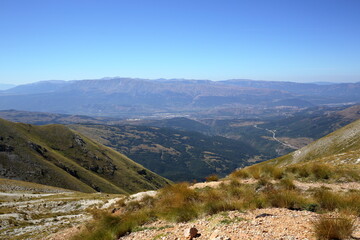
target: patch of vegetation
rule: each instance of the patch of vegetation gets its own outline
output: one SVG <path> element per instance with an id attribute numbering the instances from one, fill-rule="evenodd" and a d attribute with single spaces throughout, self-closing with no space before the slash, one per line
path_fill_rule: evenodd
<path id="1" fill-rule="evenodd" d="M 335 193 L 325 189 L 320 189 L 314 192 L 314 198 L 319 205 L 320 207 L 323 211 L 330 211 L 339 210 L 351 212 L 359 216 L 360 216 L 360 191 L 352 191 L 344 193 L 338 193 L 340 192 Z"/>
<path id="2" fill-rule="evenodd" d="M 206 182 L 217 181 L 219 180 L 219 176 L 215 174 L 213 174 L 205 178 Z"/>
<path id="3" fill-rule="evenodd" d="M 360 193 L 357 191 L 345 192 L 340 194 L 330 193 L 325 190 L 318 189 L 312 194 L 303 194 L 288 182 L 270 183 L 263 179 L 260 184 L 245 185 L 233 180 L 226 184 L 223 184 L 218 188 L 191 189 L 187 183 L 175 184 L 161 189 L 155 198 L 150 198 L 135 202 L 122 203 L 123 214 L 119 216 L 115 216 L 105 211 L 98 211 L 94 212 L 94 222 L 88 224 L 86 230 L 74 239 L 101 239 L 115 239 L 127 233 L 140 230 L 139 226 L 160 219 L 172 222 L 185 222 L 193 220 L 199 217 L 217 214 L 225 214 L 224 212 L 232 210 L 243 211 L 249 209 L 270 207 L 283 208 L 294 210 L 304 210 L 322 212 L 333 211 L 336 209 L 353 213 L 360 214 L 359 209 Z M 228 224 L 243 220 L 241 219 L 230 219 L 227 215 L 223 215 L 223 224 Z M 337 199 L 333 196 L 339 196 Z"/>
<path id="4" fill-rule="evenodd" d="M 111 126 L 90 124 L 84 125 L 72 125 L 71 128 L 116 150 L 124 154 L 154 172 L 171 180 L 176 182 L 197 180 L 198 181 L 204 181 L 205 177 L 217 173 L 221 178 L 233 171 L 240 166 L 249 166 L 248 160 L 259 154 L 257 150 L 248 144 L 240 140 L 236 140 L 218 136 L 209 136 L 198 132 L 188 131 L 183 131 L 167 128 L 152 127 L 142 126 L 122 125 Z"/>
<path id="5" fill-rule="evenodd" d="M 20 123 L 14 123 L 0 119 L 1 136 L 0 137 L 0 145 L 5 145 L 0 150 L 0 165 L 6 170 L 3 174 L 4 178 L 15 176 L 27 181 L 84 192 L 96 192 L 121 193 L 126 194 L 146 190 L 153 190 L 165 186 L 171 182 L 148 170 L 121 154 L 113 150 L 93 141 L 70 129 L 62 125 L 52 125 L 38 126 Z M 34 191 L 42 191 L 43 189 L 37 185 L 26 184 L 18 182 L 22 188 L 33 188 Z M 0 184 L 0 188 L 9 188 L 11 191 L 11 186 L 5 184 Z"/>
<path id="6" fill-rule="evenodd" d="M 313 226 L 314 224 L 314 229 L 317 239 L 322 240 L 343 240 L 348 239 L 352 236 L 351 235 L 355 228 L 355 220 L 349 216 L 341 215 L 337 217 L 332 217 L 325 215 L 321 215 L 318 220 L 314 221 Z"/>
<path id="7" fill-rule="evenodd" d="M 354 166 L 352 170 L 349 166 L 334 166 L 325 163 L 309 162 L 310 163 L 295 164 L 288 166 L 282 167 L 273 165 L 265 164 L 259 164 L 244 168 L 233 172 L 230 176 L 231 178 L 238 179 L 254 178 L 255 179 L 266 178 L 285 181 L 284 179 L 293 179 L 295 178 L 300 180 L 315 181 L 328 181 L 333 182 L 360 181 L 360 171 Z"/>

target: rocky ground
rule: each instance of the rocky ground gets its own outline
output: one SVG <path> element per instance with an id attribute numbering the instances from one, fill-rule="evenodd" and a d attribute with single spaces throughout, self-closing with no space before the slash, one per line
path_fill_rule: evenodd
<path id="1" fill-rule="evenodd" d="M 87 194 L 74 192 L 41 193 L 19 192 L 0 192 L 0 239 L 12 239 L 16 240 L 27 239 L 39 239 L 55 232 L 84 222 L 90 219 L 91 215 L 88 210 L 95 207 L 108 207 L 120 197 L 116 195 L 100 194 Z"/>
<path id="2" fill-rule="evenodd" d="M 144 226 L 137 232 L 131 233 L 130 235 L 120 238 L 123 240 L 136 240 L 140 239 L 144 240 L 163 239 L 175 240 L 186 239 L 184 233 L 188 228 L 195 227 L 198 231 L 199 236 L 193 239 L 204 240 L 216 240 L 224 239 L 222 240 L 250 239 L 254 240 L 273 239 L 314 239 L 311 222 L 315 220 L 317 214 L 306 211 L 293 211 L 286 209 L 260 209 L 244 212 L 235 211 L 225 212 L 211 216 L 208 216 L 189 223 L 171 224 L 166 222 L 158 221 Z"/>
<path id="3" fill-rule="evenodd" d="M 72 192 L 52 192 L 48 193 L 12 192 L 7 191 L 0 194 L 0 239 L 29 239 L 64 240 L 69 239 L 81 229 L 81 223 L 91 218 L 88 210 L 95 207 L 112 209 L 114 204 L 124 197 L 120 195 L 98 194 L 88 194 Z M 295 211 L 277 208 L 266 208 L 246 211 L 242 212 L 238 211 L 223 212 L 212 216 L 208 216 L 186 223 L 174 223 L 162 221 L 157 221 L 140 227 L 130 234 L 121 238 L 123 240 L 154 240 L 158 239 L 181 240 L 185 239 L 184 230 L 194 227 L 198 230 L 198 234 L 194 240 L 259 239 L 277 240 L 296 239 L 315 239 L 312 226 L 312 222 L 317 219 L 319 214 L 307 211 Z M 296 186 L 305 191 L 311 188 L 325 187 L 337 191 L 347 191 L 353 189 L 360 189 L 360 183 L 342 183 L 338 184 L 314 183 L 307 183 L 295 181 Z M 138 200 L 147 195 L 156 196 L 155 190 L 132 195 L 128 201 Z M 191 188 L 218 187 L 221 182 L 211 182 L 209 183 L 197 183 Z M 357 218 L 355 231 L 353 235 L 354 239 L 360 239 L 360 218 Z M 256 180 L 243 180 L 243 183 L 253 184 Z"/>

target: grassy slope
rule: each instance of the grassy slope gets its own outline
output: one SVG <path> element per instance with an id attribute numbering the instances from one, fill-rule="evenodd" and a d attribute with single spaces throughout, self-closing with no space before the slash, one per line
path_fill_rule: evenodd
<path id="1" fill-rule="evenodd" d="M 140 126 L 128 126 L 82 125 L 73 125 L 70 127 L 101 143 L 111 147 L 128 156 L 143 165 L 147 168 L 165 177 L 175 181 L 190 181 L 194 179 L 201 180 L 211 174 L 217 174 L 224 176 L 239 167 L 249 165 L 248 160 L 252 159 L 258 152 L 250 146 L 240 141 L 232 140 L 217 136 L 207 136 L 200 133 L 163 128 Z"/>
<path id="2" fill-rule="evenodd" d="M 308 162 L 313 161 L 330 163 L 335 165 L 356 164 L 360 164 L 360 119 L 310 144 L 303 148 L 286 155 L 260 164 L 260 165 L 267 164 L 273 164 L 282 166 L 287 165 L 298 163 Z"/>
<path id="3" fill-rule="evenodd" d="M 156 189 L 167 184 L 167 180 L 155 174 L 121 154 L 113 150 L 95 142 L 61 125 L 32 126 L 28 124 L 14 123 L 3 120 L 0 120 L 0 145 L 4 147 L 0 154 L 0 165 L 4 170 L 0 173 L 3 177 L 40 183 L 79 191 L 90 192 L 98 191 L 116 193 L 129 193 L 151 189 Z"/>

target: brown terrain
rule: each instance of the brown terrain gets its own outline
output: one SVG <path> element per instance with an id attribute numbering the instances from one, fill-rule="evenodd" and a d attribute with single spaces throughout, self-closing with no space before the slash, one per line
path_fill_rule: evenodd
<path id="1" fill-rule="evenodd" d="M 265 208 L 245 211 L 228 211 L 209 216 L 205 216 L 189 222 L 183 223 L 176 223 L 160 220 L 141 226 L 135 231 L 118 239 L 125 240 L 154 240 L 158 239 L 175 240 L 183 240 L 188 239 L 183 232 L 187 232 L 193 227 L 197 229 L 199 233 L 192 240 L 236 240 L 241 239 L 264 240 L 262 239 L 271 240 L 302 239 L 315 240 L 313 222 L 317 220 L 320 214 L 308 211 L 299 211 L 282 208 Z M 337 184 L 316 182 L 312 183 L 293 181 L 297 188 L 303 191 L 313 188 L 323 187 L 335 191 L 347 191 L 360 190 L 360 182 L 341 183 Z M 62 240 L 69 239 L 80 231 L 83 226 L 79 225 L 64 230 L 44 238 L 43 240 Z M 192 188 L 219 187 L 222 181 L 193 184 Z M 355 230 L 352 235 L 352 239 L 360 239 L 360 217 L 356 217 Z M 252 179 L 242 180 L 242 184 L 255 184 L 257 180 Z M 138 200 L 148 193 L 144 192 L 136 195 L 133 199 Z M 337 212 L 328 214 L 329 216 L 336 217 Z M 115 206 L 111 205 L 109 211 Z M 153 191 L 148 194 L 154 195 Z"/>

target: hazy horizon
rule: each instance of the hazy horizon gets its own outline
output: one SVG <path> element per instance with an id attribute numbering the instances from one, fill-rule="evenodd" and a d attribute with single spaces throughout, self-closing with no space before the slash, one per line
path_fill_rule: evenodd
<path id="1" fill-rule="evenodd" d="M 341 1 L 337 0 L 304 0 L 288 1 L 280 0 L 230 1 L 197 0 L 199 1 L 131 0 L 117 1 L 113 0 L 95 1 L 82 0 L 74 1 L 56 1 L 36 0 L 30 1 L 15 0 L 0 2 L 0 25 L 2 30 L 0 41 L 0 83 L 20 84 L 53 79 L 69 80 L 76 79 L 97 79 L 106 76 L 125 76 L 148 79 L 171 78 L 221 80 L 230 79 L 263 79 L 269 81 L 314 82 L 360 82 L 360 29 L 357 25 L 360 21 L 360 2 L 356 0 Z"/>
<path id="2" fill-rule="evenodd" d="M 226 79 L 220 79 L 216 80 L 208 79 L 201 79 L 179 78 L 154 78 L 150 79 L 150 78 L 128 77 L 115 76 L 113 77 L 89 78 L 79 79 L 52 79 L 35 81 L 31 82 L 17 83 L 12 83 L 0 82 L 0 91 L 2 86 L 18 86 L 23 85 L 32 84 L 40 82 L 57 81 L 67 81 L 65 82 L 72 81 L 94 80 L 100 80 L 119 79 L 123 78 L 124 79 L 132 79 L 137 80 L 135 79 L 146 80 L 154 81 L 159 80 L 184 80 L 205 81 L 213 81 L 217 82 L 218 81 L 239 80 L 259 81 L 272 82 L 285 82 L 302 83 L 323 84 L 330 84 L 351 83 L 356 83 L 360 82 L 360 78 L 358 81 L 348 82 L 323 81 L 310 81 L 306 82 L 296 81 L 288 81 L 284 80 L 284 81 L 257 79 L 240 78 Z"/>

